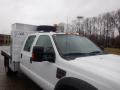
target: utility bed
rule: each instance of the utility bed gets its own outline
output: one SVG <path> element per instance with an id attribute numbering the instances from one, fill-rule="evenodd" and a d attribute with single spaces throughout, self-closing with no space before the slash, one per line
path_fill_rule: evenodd
<path id="1" fill-rule="evenodd" d="M 4 66 L 8 66 L 10 59 L 12 58 L 10 54 L 10 47 L 8 46 L 2 46 L 1 49 L 1 55 L 5 56 L 4 57 Z M 2 47 L 4 47 L 4 51 L 3 48 Z"/>
<path id="2" fill-rule="evenodd" d="M 1 46 L 5 48 L 4 51 L 1 47 L 1 55 L 6 56 L 9 58 L 11 58 L 10 51 L 10 47 L 8 46 Z"/>
<path id="3" fill-rule="evenodd" d="M 13 24 L 12 23 L 11 34 L 11 44 L 9 48 L 8 47 L 4 50 L 1 51 L 1 55 L 5 56 L 4 57 L 4 61 L 5 65 L 4 63 L 5 67 L 7 67 L 11 69 L 11 71 L 15 72 L 20 70 L 19 69 L 20 59 L 22 55 L 21 56 L 21 51 L 23 47 L 26 37 L 27 39 L 28 34 L 30 34 L 40 32 L 43 30 L 45 30 L 46 33 L 49 29 L 53 31 L 57 30 L 54 28 L 56 27 L 44 25 L 39 26 L 33 25 L 32 25 L 17 23 Z"/>

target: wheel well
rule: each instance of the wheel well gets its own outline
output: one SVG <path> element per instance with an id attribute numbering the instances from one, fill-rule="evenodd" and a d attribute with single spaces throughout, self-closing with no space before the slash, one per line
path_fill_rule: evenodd
<path id="1" fill-rule="evenodd" d="M 97 88 L 90 84 L 82 80 L 76 78 L 68 77 L 66 78 L 64 78 L 59 81 L 56 85 L 54 90 L 99 90 Z"/>

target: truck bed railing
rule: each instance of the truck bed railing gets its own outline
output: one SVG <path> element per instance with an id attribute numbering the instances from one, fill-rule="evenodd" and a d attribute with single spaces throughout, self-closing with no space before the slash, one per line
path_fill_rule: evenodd
<path id="1" fill-rule="evenodd" d="M 3 56 L 8 58 L 11 59 L 11 55 L 5 52 L 6 51 L 1 51 L 1 55 L 3 55 Z"/>
<path id="2" fill-rule="evenodd" d="M 1 51 L 1 55 L 5 56 L 4 57 L 4 65 L 5 67 L 9 67 L 9 60 L 12 59 L 11 55 L 5 52 L 6 51 Z"/>

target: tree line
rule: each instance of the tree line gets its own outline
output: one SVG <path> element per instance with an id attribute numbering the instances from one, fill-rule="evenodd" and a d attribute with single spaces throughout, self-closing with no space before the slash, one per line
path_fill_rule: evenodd
<path id="1" fill-rule="evenodd" d="M 119 10 L 102 14 L 96 17 L 85 18 L 83 17 L 77 17 L 77 19 L 72 21 L 71 23 L 62 23 L 58 24 L 58 31 L 65 32 L 74 33 L 78 32 L 80 36 L 81 35 L 85 36 L 89 38 L 99 46 L 109 47 L 114 48 L 120 48 L 120 8 Z"/>

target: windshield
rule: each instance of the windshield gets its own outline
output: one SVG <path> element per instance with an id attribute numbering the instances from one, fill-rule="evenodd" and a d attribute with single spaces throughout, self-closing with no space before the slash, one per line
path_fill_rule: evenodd
<path id="1" fill-rule="evenodd" d="M 69 58 L 67 57 L 71 58 L 69 57 L 75 57 L 73 58 L 78 57 L 92 55 L 96 55 L 101 54 L 103 53 L 101 49 L 98 47 L 92 42 L 88 39 L 87 38 L 76 35 L 61 34 L 56 34 L 54 35 L 53 36 L 54 40 L 59 53 L 60 53 L 61 56 L 65 57 Z"/>

